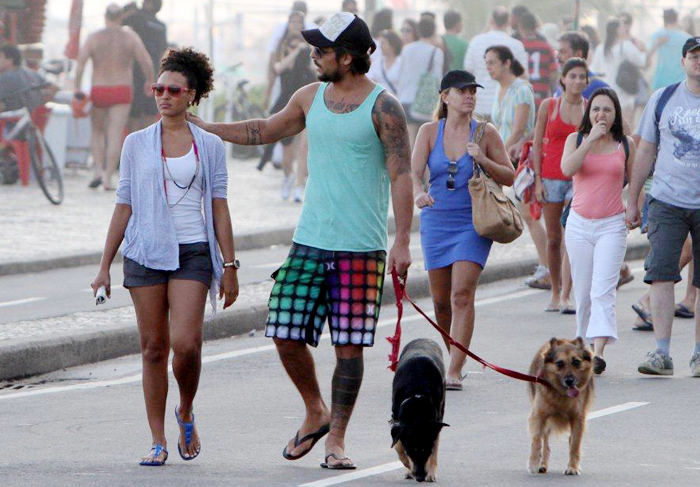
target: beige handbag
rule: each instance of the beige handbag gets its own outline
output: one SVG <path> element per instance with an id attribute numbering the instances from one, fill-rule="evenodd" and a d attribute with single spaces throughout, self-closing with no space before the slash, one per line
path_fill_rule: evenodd
<path id="1" fill-rule="evenodd" d="M 508 243 L 513 241 L 521 235 L 524 227 L 522 217 L 518 209 L 504 193 L 500 184 L 496 183 L 489 174 L 483 170 L 479 164 L 474 161 L 473 174 L 468 185 L 472 203 L 472 218 L 475 229 L 479 235 L 500 243 Z M 475 131 L 473 143 L 480 144 L 487 122 L 480 122 Z"/>

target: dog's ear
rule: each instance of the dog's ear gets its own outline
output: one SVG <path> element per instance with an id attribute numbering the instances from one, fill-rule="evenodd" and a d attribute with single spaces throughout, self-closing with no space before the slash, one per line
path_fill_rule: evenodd
<path id="1" fill-rule="evenodd" d="M 400 439 L 400 437 L 403 431 L 404 425 L 403 423 L 399 422 L 393 424 L 391 429 L 392 441 L 391 448 L 393 448 Z"/>
<path id="2" fill-rule="evenodd" d="M 550 363 L 554 361 L 556 353 L 555 352 L 555 348 L 557 347 L 558 343 L 558 339 L 554 337 L 550 339 L 549 343 L 549 347 L 547 351 L 545 352 L 544 357 L 544 362 L 546 363 Z"/>
<path id="3" fill-rule="evenodd" d="M 581 337 L 577 337 L 572 343 L 578 348 L 583 349 L 587 348 L 586 347 L 584 342 L 582 338 Z"/>

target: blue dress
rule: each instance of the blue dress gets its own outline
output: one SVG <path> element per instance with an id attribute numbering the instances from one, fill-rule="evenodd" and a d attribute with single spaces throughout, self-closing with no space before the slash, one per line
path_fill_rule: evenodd
<path id="1" fill-rule="evenodd" d="M 428 165 L 430 176 L 429 194 L 436 200 L 432 207 L 424 207 L 421 211 L 421 242 L 426 269 L 431 270 L 449 266 L 458 261 L 470 261 L 484 267 L 490 251 L 492 240 L 479 236 L 472 223 L 472 208 L 468 182 L 473 173 L 473 160 L 466 152 L 457 162 L 458 169 L 455 175 L 455 190 L 447 190 L 449 158 L 445 155 L 443 141 L 445 118 L 439 121 L 438 135 L 435 145 L 428 158 Z M 478 122 L 472 119 L 471 132 L 472 138 Z"/>

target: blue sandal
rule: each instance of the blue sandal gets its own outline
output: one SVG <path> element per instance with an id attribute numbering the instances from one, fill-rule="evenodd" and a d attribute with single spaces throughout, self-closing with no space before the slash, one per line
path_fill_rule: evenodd
<path id="1" fill-rule="evenodd" d="M 160 444 L 156 444 L 152 446 L 148 456 L 140 462 L 139 465 L 144 466 L 164 466 L 166 461 L 168 457 L 168 453 L 167 449 Z M 162 460 L 158 460 L 158 457 L 163 453 L 165 453 L 165 458 Z M 151 459 L 145 459 L 151 456 Z"/>
<path id="2" fill-rule="evenodd" d="M 175 415 L 179 426 L 184 427 L 185 431 L 185 436 L 186 446 L 189 450 L 189 448 L 191 441 L 194 428 L 194 414 L 192 414 L 192 422 L 185 422 L 181 420 L 179 414 L 178 408 L 176 405 L 175 411 Z M 181 449 L 180 443 L 178 438 L 178 451 L 180 455 L 183 460 L 188 461 L 192 460 L 198 456 L 201 450 L 201 445 L 197 449 L 193 456 L 185 456 Z"/>

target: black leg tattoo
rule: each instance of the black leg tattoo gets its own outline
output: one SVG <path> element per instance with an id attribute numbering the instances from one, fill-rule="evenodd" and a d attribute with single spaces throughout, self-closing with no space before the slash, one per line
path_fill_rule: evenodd
<path id="1" fill-rule="evenodd" d="M 344 432 L 351 415 L 359 392 L 362 381 L 364 369 L 363 357 L 356 357 L 358 358 L 346 359 L 338 358 L 332 381 L 332 397 L 331 426 L 332 430 L 340 430 L 340 432 Z"/>

